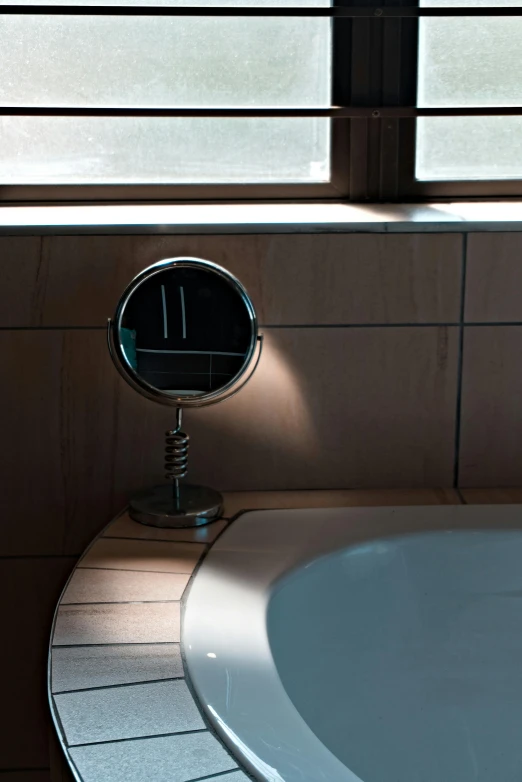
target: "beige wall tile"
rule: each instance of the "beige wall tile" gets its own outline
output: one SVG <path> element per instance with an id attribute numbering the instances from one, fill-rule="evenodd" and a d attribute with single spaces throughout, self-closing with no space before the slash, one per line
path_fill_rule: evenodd
<path id="1" fill-rule="evenodd" d="M 207 484 L 221 490 L 449 486 L 452 480 L 456 395 L 458 332 L 457 328 L 422 328 L 348 329 L 297 329 L 267 330 L 265 352 L 254 379 L 234 398 L 216 406 L 185 413 L 184 428 L 191 436 L 188 480 Z M 122 504 L 136 488 L 162 481 L 163 431 L 171 425 L 173 413 L 168 409 L 145 400 L 121 382 L 118 392 L 116 429 L 118 433 L 117 462 L 114 471 L 114 495 Z"/>
<path id="2" fill-rule="evenodd" d="M 452 481 L 457 369 L 457 328 L 417 328 L 355 329 L 285 329 L 267 333 L 267 347 L 259 368 L 249 385 L 235 398 L 218 406 L 186 413 L 186 430 L 191 434 L 191 478 L 225 490 L 448 486 Z"/>
<path id="3" fill-rule="evenodd" d="M 0 737 L 0 749 L 1 767 L 8 769 L 45 768 L 49 766 L 48 732 L 50 723 L 50 717 L 46 693 L 46 665 L 52 618 L 62 588 L 75 563 L 75 558 L 17 558 L 2 560 L 0 570 L 0 614 L 2 618 L 2 642 L 0 646 L 0 687 L 3 715 Z"/>
<path id="4" fill-rule="evenodd" d="M 266 348 L 256 376 L 237 397 L 215 407 L 186 413 L 185 428 L 191 436 L 190 480 L 210 484 L 221 490 L 438 486 L 451 485 L 452 473 L 457 357 L 457 329 L 456 328 L 298 329 L 267 330 Z M 79 553 L 137 489 L 163 481 L 163 431 L 173 423 L 173 411 L 144 399 L 121 381 L 109 359 L 103 331 L 67 331 L 1 332 L 0 345 L 11 382 L 3 387 L 7 448 L 2 455 L 7 514 L 0 529 L 0 553 Z"/>
<path id="5" fill-rule="evenodd" d="M 422 322 L 452 322 L 458 320 L 459 308 L 462 236 L 452 234 L 404 235 L 332 235 L 272 236 L 151 236 L 45 237 L 43 241 L 48 274 L 45 292 L 44 323 L 48 325 L 103 325 L 113 313 L 118 299 L 126 285 L 138 271 L 163 258 L 184 255 L 203 257 L 223 265 L 239 277 L 252 297 L 262 324 L 322 324 Z"/>
<path id="6" fill-rule="evenodd" d="M 460 458 L 460 485 L 464 487 L 509 487 L 522 485 L 522 391 L 522 327 L 484 327 L 466 328 L 464 344 L 461 447 Z"/>
<path id="7" fill-rule="evenodd" d="M 66 518 L 61 471 L 60 433 L 63 416 L 60 411 L 63 334 L 58 332 L 30 331 L 1 331 L 0 336 L 0 350 L 4 372 L 8 382 L 3 383 L 0 390 L 3 446 L 0 452 L 0 473 L 2 477 L 2 519 L 0 525 L 0 555 L 10 554 L 61 553 Z"/>
<path id="8" fill-rule="evenodd" d="M 4 372 L 10 381 L 2 385 L 0 402 L 3 413 L 3 437 L 5 445 L 0 456 L 4 512 L 0 529 L 0 554 L 38 553 L 43 554 L 80 553 L 94 535 L 112 516 L 112 460 L 114 451 L 115 423 L 114 401 L 118 381 L 106 349 L 103 331 L 0 331 L 0 347 Z"/>
<path id="9" fill-rule="evenodd" d="M 458 329 L 422 328 L 384 329 L 297 329 L 267 330 L 265 352 L 255 377 L 236 397 L 214 407 L 185 413 L 184 428 L 191 436 L 188 480 L 226 490 L 376 487 L 449 486 L 452 482 Z M 132 491 L 163 480 L 163 437 L 165 429 L 173 424 L 173 411 L 143 399 L 119 379 L 115 404 L 117 443 L 113 475 L 114 508 L 123 507 Z"/>
<path id="10" fill-rule="evenodd" d="M 520 294 L 522 287 L 522 233 L 485 233 L 483 234 L 470 234 L 468 238 L 465 317 L 467 322 L 522 322 L 522 298 Z"/>
<path id="11" fill-rule="evenodd" d="M 0 237 L 0 262 L 2 273 L 0 288 L 0 327 L 10 327 L 36 325 L 40 324 L 42 298 L 44 294 L 46 275 L 40 260 L 41 237 Z"/>
<path id="12" fill-rule="evenodd" d="M 0 347 L 4 372 L 9 381 L 1 386 L 2 432 L 4 444 L 0 457 L 0 473 L 2 477 L 2 514 L 0 524 L 0 555 L 81 553 L 108 521 L 126 504 L 129 494 L 144 486 L 163 480 L 163 436 L 167 425 L 171 425 L 173 412 L 142 399 L 120 379 L 109 357 L 103 331 L 32 330 L 28 331 L 0 331 Z"/>
<path id="13" fill-rule="evenodd" d="M 494 488 L 474 488 L 462 489 L 461 492 L 464 501 L 469 504 L 518 504 L 522 503 L 522 488 L 504 488 L 500 489 Z"/>

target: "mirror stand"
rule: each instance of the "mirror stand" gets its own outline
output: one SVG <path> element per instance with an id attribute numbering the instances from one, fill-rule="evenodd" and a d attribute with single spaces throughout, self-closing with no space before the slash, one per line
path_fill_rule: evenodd
<path id="1" fill-rule="evenodd" d="M 260 361 L 263 341 L 258 331 L 256 313 L 245 288 L 231 273 L 212 262 L 196 258 L 181 257 L 165 259 L 140 272 L 125 289 L 118 303 L 114 317 L 108 320 L 107 338 L 110 355 L 119 373 L 129 385 L 146 398 L 176 409 L 176 426 L 165 433 L 165 476 L 169 483 L 140 491 L 129 500 L 129 515 L 136 521 L 151 526 L 169 528 L 194 527 L 212 522 L 222 515 L 223 499 L 220 493 L 210 488 L 184 483 L 188 462 L 189 436 L 182 431 L 182 408 L 211 405 L 234 396 L 250 380 Z"/>
<path id="2" fill-rule="evenodd" d="M 182 410 L 179 406 L 176 410 L 176 428 L 165 432 L 165 476 L 170 483 L 145 489 L 132 497 L 129 506 L 129 514 L 134 520 L 147 525 L 166 528 L 174 528 L 191 527 L 206 524 L 220 517 L 223 509 L 223 499 L 220 493 L 208 487 L 182 483 L 182 479 L 187 475 L 189 436 L 181 430 L 182 418 Z"/>

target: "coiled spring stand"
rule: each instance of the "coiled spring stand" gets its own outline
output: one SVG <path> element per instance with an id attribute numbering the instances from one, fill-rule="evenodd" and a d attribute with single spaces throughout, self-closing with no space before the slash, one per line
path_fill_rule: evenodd
<path id="1" fill-rule="evenodd" d="M 187 475 L 188 461 L 189 436 L 181 430 L 182 420 L 182 408 L 176 408 L 176 427 L 172 430 L 167 430 L 165 434 L 165 476 L 171 483 L 164 485 L 156 486 L 138 493 L 130 500 L 129 511 L 131 518 L 144 524 L 155 526 L 173 528 L 199 526 L 220 517 L 222 511 L 223 501 L 220 493 L 210 488 L 180 482 Z"/>

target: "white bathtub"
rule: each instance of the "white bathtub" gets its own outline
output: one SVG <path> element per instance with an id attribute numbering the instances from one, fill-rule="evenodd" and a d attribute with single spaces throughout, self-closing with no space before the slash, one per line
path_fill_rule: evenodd
<path id="1" fill-rule="evenodd" d="M 280 782 L 522 782 L 522 522 L 520 506 L 439 506 L 429 507 L 264 511 L 247 513 L 230 526 L 213 547 L 193 581 L 184 616 L 183 641 L 189 673 L 201 703 L 222 738 L 256 779 Z"/>

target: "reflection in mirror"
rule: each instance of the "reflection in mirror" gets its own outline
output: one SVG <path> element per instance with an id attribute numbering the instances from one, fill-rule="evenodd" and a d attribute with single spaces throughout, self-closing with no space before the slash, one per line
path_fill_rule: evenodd
<path id="1" fill-rule="evenodd" d="M 140 285 L 130 298 L 122 313 L 120 332 L 121 348 L 129 364 L 144 381 L 158 390 L 176 395 L 201 396 L 226 386 L 240 373 L 249 352 L 252 334 L 252 325 L 249 313 L 241 296 L 221 277 L 212 272 L 193 268 L 169 268 L 155 275 Z"/>

